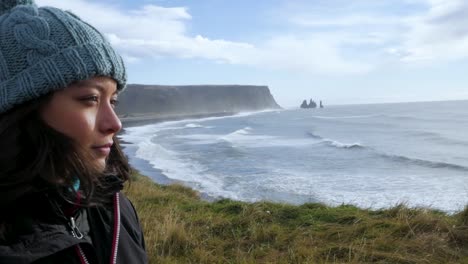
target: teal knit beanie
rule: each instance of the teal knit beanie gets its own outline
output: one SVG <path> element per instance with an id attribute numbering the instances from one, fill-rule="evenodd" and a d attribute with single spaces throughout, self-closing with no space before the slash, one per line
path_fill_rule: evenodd
<path id="1" fill-rule="evenodd" d="M 107 76 L 113 78 L 117 83 L 118 90 L 122 90 L 126 84 L 126 73 L 122 58 L 117 54 L 99 31 L 70 12 L 51 7 L 37 7 L 33 0 L 0 0 L 0 113 L 4 113 L 15 106 L 57 90 L 63 89 L 73 82 L 87 79 L 96 76 Z"/>

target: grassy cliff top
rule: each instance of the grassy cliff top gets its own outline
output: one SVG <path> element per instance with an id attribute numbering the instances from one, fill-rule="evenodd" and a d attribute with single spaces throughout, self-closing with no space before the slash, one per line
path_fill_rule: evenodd
<path id="1" fill-rule="evenodd" d="M 151 263 L 468 263 L 468 208 L 455 215 L 448 215 L 438 211 L 422 209 L 410 209 L 403 205 L 383 210 L 367 210 L 348 205 L 331 207 L 316 203 L 309 203 L 298 206 L 268 202 L 245 203 L 226 199 L 214 202 L 208 202 L 201 200 L 196 192 L 180 185 L 162 186 L 135 172 L 133 181 L 124 191 L 133 202 L 138 212 L 144 230 L 147 249 Z"/>

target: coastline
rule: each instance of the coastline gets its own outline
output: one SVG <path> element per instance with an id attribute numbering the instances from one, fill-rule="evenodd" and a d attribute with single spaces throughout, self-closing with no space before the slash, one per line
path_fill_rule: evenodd
<path id="1" fill-rule="evenodd" d="M 198 119 L 210 117 L 216 117 L 231 116 L 237 114 L 237 112 L 216 112 L 212 113 L 196 113 L 190 114 L 186 113 L 176 114 L 167 114 L 155 113 L 137 114 L 125 115 L 119 116 L 123 126 L 123 131 L 127 127 L 132 127 L 158 123 L 170 121 L 176 121 L 190 119 Z"/>
<path id="2" fill-rule="evenodd" d="M 176 184 L 185 186 L 190 189 L 195 190 L 192 186 L 187 185 L 180 181 L 175 180 L 170 178 L 166 176 L 162 170 L 153 167 L 148 161 L 141 159 L 136 156 L 136 152 L 137 148 L 134 144 L 120 140 L 121 146 L 131 166 L 134 170 L 150 179 L 156 184 L 167 186 Z M 211 196 L 206 193 L 202 192 L 198 192 L 200 199 L 204 201 L 212 202 L 223 198 Z"/>
<path id="3" fill-rule="evenodd" d="M 314 191 L 301 190 L 302 187 L 293 187 L 303 192 L 288 192 L 274 191 L 279 189 L 270 188 L 269 192 L 245 192 L 249 186 L 246 184 L 245 188 L 230 189 L 221 184 L 221 180 L 209 182 L 204 170 L 206 168 L 213 168 L 218 165 L 212 164 L 222 164 L 218 167 L 224 166 L 232 170 L 232 175 L 245 179 L 245 174 L 234 174 L 239 171 L 246 172 L 247 170 L 237 164 L 228 167 L 224 165 L 224 161 L 215 163 L 211 162 L 216 159 L 216 156 L 206 158 L 199 162 L 198 158 L 206 153 L 210 153 L 209 148 L 216 148 L 221 147 L 219 151 L 231 150 L 230 145 L 239 142 L 236 150 L 248 144 L 258 144 L 260 147 L 268 145 L 279 146 L 281 147 L 286 144 L 291 145 L 296 148 L 297 144 L 295 141 L 289 142 L 267 138 L 263 142 L 254 137 L 250 137 L 249 133 L 255 135 L 270 135 L 270 131 L 276 131 L 271 128 L 267 129 L 263 126 L 261 131 L 256 129 L 253 121 L 257 120 L 274 126 L 283 114 L 290 115 L 289 111 L 275 111 L 271 113 L 255 112 L 241 113 L 233 116 L 206 118 L 204 119 L 186 119 L 179 121 L 172 121 L 164 122 L 166 117 L 157 115 L 155 120 L 153 115 L 142 118 L 133 118 L 133 125 L 138 124 L 155 124 L 137 127 L 126 126 L 127 130 L 122 133 L 122 138 L 127 139 L 135 145 L 131 147 L 136 151 L 125 150 L 128 156 L 137 161 L 131 162 L 134 166 L 143 170 L 143 174 L 151 176 L 155 182 L 165 184 L 181 183 L 197 190 L 208 193 L 217 199 L 224 197 L 235 199 L 243 199 L 246 201 L 255 201 L 267 197 L 280 202 L 286 202 L 294 204 L 300 204 L 304 202 L 317 202 L 322 201 L 332 205 L 343 203 L 347 201 L 362 208 L 366 208 L 370 207 L 374 209 L 387 208 L 401 202 L 413 207 L 419 207 L 436 208 L 442 211 L 453 214 L 461 210 L 465 204 L 466 198 L 453 198 L 464 195 L 463 190 L 446 196 L 442 191 L 440 197 L 426 195 L 422 196 L 418 196 L 414 193 L 428 193 L 428 189 L 437 191 L 438 186 L 452 186 L 455 184 L 443 182 L 439 185 L 436 185 L 438 175 L 433 176 L 434 182 L 421 181 L 416 185 L 408 187 L 409 191 L 406 189 L 395 189 L 384 196 L 382 193 L 387 189 L 385 184 L 377 186 L 378 192 L 367 192 L 362 199 L 360 194 L 352 193 L 345 197 L 346 191 L 338 192 L 334 192 L 332 184 L 327 184 L 332 181 L 333 177 L 339 177 L 340 174 L 334 174 L 339 170 L 332 166 L 328 166 L 333 170 L 329 177 L 324 177 L 323 184 L 321 178 L 315 179 L 311 178 L 307 183 L 311 182 L 316 185 L 320 184 L 321 188 L 305 187 Z M 385 157 L 383 161 L 388 162 L 398 170 L 399 165 L 411 166 L 418 173 L 422 175 L 432 175 L 432 166 L 441 171 L 449 170 L 443 177 L 449 177 L 453 169 L 455 175 L 462 174 L 467 171 L 463 167 L 459 173 L 457 166 L 455 169 L 449 166 L 446 170 L 446 163 L 425 163 L 420 165 L 418 160 L 410 159 L 405 159 L 401 160 L 390 157 Z M 354 147 L 358 141 L 349 141 L 343 140 L 341 142 L 339 137 L 332 137 L 333 141 L 323 143 L 323 148 L 340 154 L 344 157 L 347 156 L 362 153 L 371 153 L 374 158 L 378 160 L 383 152 L 369 151 L 369 146 L 363 143 L 359 144 L 364 147 Z M 376 165 L 379 170 L 372 170 L 375 176 L 376 181 L 365 181 L 370 186 L 376 186 L 379 182 L 384 182 L 383 178 L 387 177 L 389 183 L 396 184 L 387 174 L 375 174 L 378 172 L 387 172 Z M 315 144 L 316 139 L 310 139 L 307 134 L 299 136 L 306 139 L 297 142 L 301 144 L 310 142 L 311 145 Z M 362 174 L 351 165 L 349 171 L 355 170 L 356 178 L 360 179 L 360 175 L 364 178 L 371 174 Z M 187 135 L 195 134 L 195 137 L 188 136 L 186 140 L 183 136 L 181 140 L 188 143 L 186 148 L 178 138 L 181 135 Z M 219 170 L 213 178 L 217 177 L 221 178 L 227 175 L 226 171 Z M 287 178 L 289 171 L 285 170 L 280 173 L 278 178 Z M 408 174 L 403 171 L 397 175 L 404 179 L 409 178 Z M 295 118 L 289 118 L 292 122 L 308 126 L 307 122 L 301 121 L 294 122 Z M 281 148 L 278 161 L 282 161 L 284 150 Z M 271 148 L 260 149 L 268 155 Z M 296 171 L 291 171 L 292 178 L 298 177 Z M 232 152 L 217 152 L 217 150 L 212 153 L 228 154 L 229 156 Z M 314 117 L 313 122 L 316 124 L 322 120 Z M 344 181 L 335 181 L 337 186 L 342 185 Z M 347 115 L 335 114 L 332 117 L 342 117 Z M 298 117 L 302 117 L 304 112 L 299 109 L 300 113 Z M 219 129 L 223 124 L 229 124 L 225 128 Z M 309 170 L 311 175 L 315 175 L 316 171 Z M 265 122 L 266 118 L 270 118 L 273 122 Z M 135 132 L 134 137 L 128 137 L 123 135 L 131 135 Z M 324 123 L 331 123 L 326 117 Z M 233 134 L 233 137 L 226 137 L 234 132 L 239 132 Z M 252 163 L 256 168 L 262 165 Z M 195 115 L 185 115 L 186 118 L 192 117 Z M 325 134 L 318 133 L 319 136 L 325 137 Z M 261 186 L 262 190 L 266 190 L 269 188 Z M 423 184 L 427 185 L 427 188 L 421 188 Z M 411 154 L 403 157 L 412 158 Z M 171 149 L 176 150 L 175 152 L 166 151 Z M 136 155 L 142 159 L 132 158 Z M 313 113 L 307 116 L 318 116 Z M 303 179 L 309 179 L 306 174 Z M 349 186 L 354 185 L 350 180 Z M 185 116 L 178 116 L 179 120 Z M 240 186 L 238 182 L 235 182 L 236 186 Z M 286 182 L 282 185 L 290 184 L 290 182 Z M 223 139 L 229 142 L 224 144 Z M 252 148 L 252 145 L 248 145 L 247 148 Z M 454 186 L 463 186 L 461 183 Z M 254 141 L 246 141 L 247 138 Z M 351 150 L 347 146 L 353 146 Z M 437 172 L 433 174 L 441 174 L 443 173 Z M 281 185 L 275 183 L 275 187 Z M 292 110 L 291 114 L 296 114 Z M 166 141 L 166 137 L 171 140 Z M 218 145 L 218 141 L 223 143 Z M 244 193 L 248 195 L 238 195 Z M 242 130 L 247 127 L 250 129 Z M 319 153 L 314 150 L 313 153 Z M 372 185 L 372 182 L 378 183 Z M 251 197 L 255 197 L 252 199 L 247 199 Z M 259 156 L 259 160 L 263 156 Z M 196 167 L 200 164 L 204 165 Z M 309 186 L 305 184 L 301 186 Z M 299 118 L 296 120 L 303 120 Z M 243 134 L 245 130 L 246 135 Z M 215 135 L 213 138 L 211 134 Z"/>
<path id="4" fill-rule="evenodd" d="M 123 117 L 119 117 L 122 123 L 123 127 L 119 134 L 125 133 L 125 128 L 154 124 L 171 121 L 176 121 L 194 119 L 200 119 L 214 117 L 232 116 L 238 114 L 237 112 L 220 112 L 216 113 L 208 113 L 186 114 L 172 114 L 168 115 L 162 114 L 152 114 L 130 115 Z M 130 163 L 131 167 L 152 180 L 156 184 L 165 185 L 182 184 L 184 183 L 167 177 L 162 170 L 153 167 L 148 161 L 138 158 L 136 154 L 137 148 L 134 144 L 123 140 L 117 135 L 121 144 L 121 146 Z M 199 197 L 204 201 L 212 202 L 223 198 L 221 197 L 214 197 L 202 192 L 198 192 Z M 185 187 L 193 189 L 193 185 Z"/>

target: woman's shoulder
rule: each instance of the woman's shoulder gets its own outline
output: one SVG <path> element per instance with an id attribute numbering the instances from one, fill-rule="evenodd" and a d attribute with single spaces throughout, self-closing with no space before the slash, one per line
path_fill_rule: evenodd
<path id="1" fill-rule="evenodd" d="M 120 214 L 122 218 L 121 223 L 122 221 L 122 225 L 128 229 L 132 229 L 136 231 L 133 231 L 137 233 L 142 233 L 141 230 L 140 220 L 139 219 L 138 214 L 133 204 L 130 200 L 125 194 L 121 193 L 119 193 Z"/>
<path id="2" fill-rule="evenodd" d="M 126 259 L 139 260 L 133 263 L 148 263 L 147 255 L 146 254 L 144 237 L 143 233 L 137 212 L 132 202 L 121 192 L 119 195 L 120 200 L 121 218 L 121 225 L 122 229 L 120 245 L 121 248 L 133 248 L 133 251 L 128 251 L 122 252 L 122 258 Z"/>
<path id="3" fill-rule="evenodd" d="M 123 211 L 124 209 L 126 213 L 128 210 L 128 213 L 136 214 L 136 210 L 133 204 L 130 200 L 124 193 L 120 192 L 119 195 L 119 202 L 122 209 Z"/>

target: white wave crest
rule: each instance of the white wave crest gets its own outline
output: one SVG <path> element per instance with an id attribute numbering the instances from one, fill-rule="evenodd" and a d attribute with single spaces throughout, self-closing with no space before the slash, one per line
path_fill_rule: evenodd
<path id="1" fill-rule="evenodd" d="M 324 119 L 353 119 L 368 118 L 372 118 L 382 116 L 378 114 L 373 114 L 371 115 L 363 115 L 345 116 L 312 116 L 313 118 Z"/>
<path id="2" fill-rule="evenodd" d="M 325 139 L 322 141 L 329 145 L 334 147 L 347 149 L 356 148 L 364 148 L 364 147 L 361 143 L 355 142 L 357 143 L 343 143 L 341 142 L 328 139 Z"/>
<path id="3" fill-rule="evenodd" d="M 199 124 L 191 123 L 187 124 L 186 123 L 185 128 L 203 128 L 203 126 Z"/>

